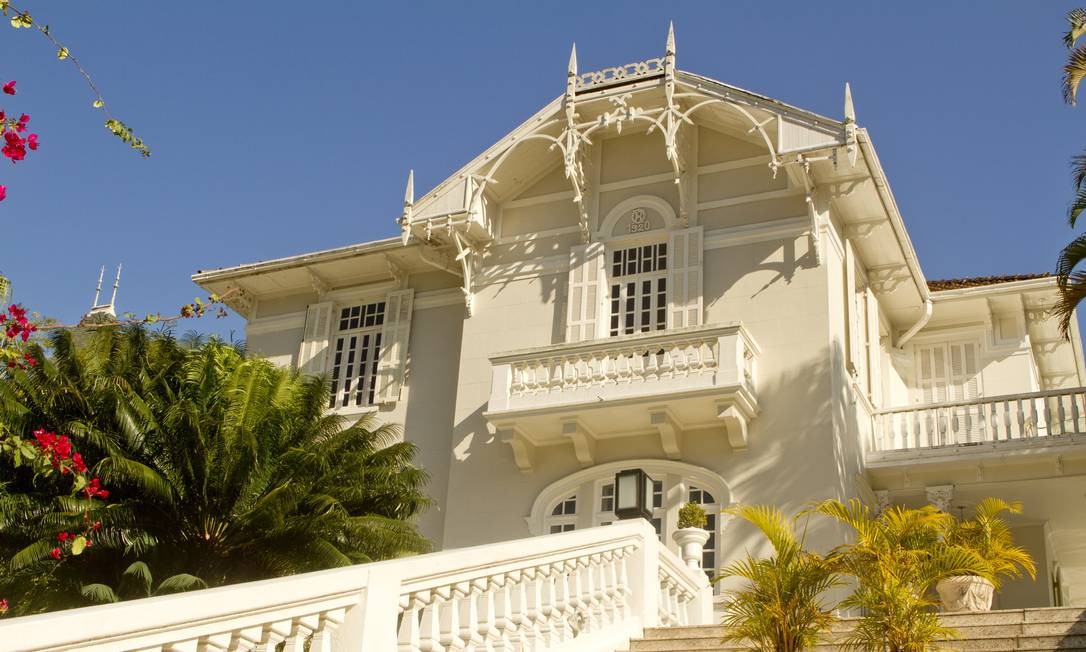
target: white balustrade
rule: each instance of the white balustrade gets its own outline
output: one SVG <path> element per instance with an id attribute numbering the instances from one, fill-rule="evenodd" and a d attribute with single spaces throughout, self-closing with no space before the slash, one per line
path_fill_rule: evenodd
<path id="1" fill-rule="evenodd" d="M 500 354 L 492 357 L 493 383 L 489 409 L 494 412 L 511 409 L 539 407 L 550 404 L 626 397 L 636 394 L 665 394 L 676 391 L 705 389 L 714 386 L 741 388 L 754 395 L 758 349 L 742 325 L 717 325 L 641 333 L 551 346 Z"/>
<path id="2" fill-rule="evenodd" d="M 878 411 L 873 414 L 875 429 L 874 445 L 878 451 L 908 450 L 1010 441 L 1020 441 L 1086 433 L 1086 387 L 983 398 L 974 400 L 922 405 Z"/>
<path id="3" fill-rule="evenodd" d="M 0 621 L 0 647 L 19 650 L 153 650 L 157 651 L 238 650 L 270 652 L 282 643 L 284 652 L 394 651 L 401 652 L 444 652 L 450 650 L 541 652 L 546 651 L 605 651 L 622 649 L 646 627 L 673 624 L 710 624 L 713 595 L 704 574 L 687 567 L 660 543 L 652 526 L 645 521 L 625 521 L 608 526 L 193 592 Z"/>

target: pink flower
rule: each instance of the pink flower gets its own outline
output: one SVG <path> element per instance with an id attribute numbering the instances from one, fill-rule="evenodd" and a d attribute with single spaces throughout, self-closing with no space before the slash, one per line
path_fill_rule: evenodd
<path id="1" fill-rule="evenodd" d="M 6 186 L 2 185 L 0 185 L 0 201 L 3 201 L 6 197 L 7 190 Z"/>
<path id="2" fill-rule="evenodd" d="M 26 143 L 30 150 L 36 151 L 39 147 L 38 136 L 36 133 L 32 133 L 26 138 Z"/>
<path id="3" fill-rule="evenodd" d="M 11 95 L 16 95 L 16 80 L 11 80 L 2 86 L 3 93 Z"/>

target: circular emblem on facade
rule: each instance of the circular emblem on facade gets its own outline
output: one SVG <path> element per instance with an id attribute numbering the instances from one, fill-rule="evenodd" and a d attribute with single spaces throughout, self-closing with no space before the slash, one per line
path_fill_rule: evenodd
<path id="1" fill-rule="evenodd" d="M 651 230 L 653 227 L 652 223 L 648 220 L 646 209 L 642 207 L 632 209 L 627 227 L 627 233 L 637 233 Z"/>

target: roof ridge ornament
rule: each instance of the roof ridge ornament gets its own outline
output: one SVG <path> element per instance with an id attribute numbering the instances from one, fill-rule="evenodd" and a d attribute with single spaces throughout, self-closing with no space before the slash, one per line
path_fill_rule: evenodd
<path id="1" fill-rule="evenodd" d="M 845 86 L 844 109 L 844 123 L 846 150 L 849 162 L 851 167 L 855 167 L 857 156 L 857 133 L 856 114 L 849 82 L 846 81 Z"/>
<path id="2" fill-rule="evenodd" d="M 403 207 L 403 211 L 398 221 L 401 227 L 401 239 L 404 246 L 406 246 L 410 238 L 410 222 L 412 218 L 414 199 L 414 190 L 413 169 L 409 169 L 409 173 L 407 179 Z"/>

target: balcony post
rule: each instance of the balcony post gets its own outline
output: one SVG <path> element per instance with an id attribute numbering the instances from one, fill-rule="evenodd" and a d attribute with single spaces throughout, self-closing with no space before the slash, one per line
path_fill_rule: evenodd
<path id="1" fill-rule="evenodd" d="M 512 379 L 512 365 L 507 363 L 505 364 L 496 364 L 492 366 L 492 377 L 491 394 L 489 405 L 491 410 L 499 410 L 508 408 L 510 391 Z"/>
<path id="2" fill-rule="evenodd" d="M 392 567 L 365 569 L 368 575 L 360 592 L 358 603 L 347 609 L 343 621 L 332 633 L 332 649 L 336 652 L 360 652 L 364 650 L 395 650 L 397 646 L 397 623 L 401 582 L 396 569 Z"/>

